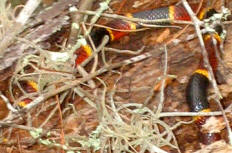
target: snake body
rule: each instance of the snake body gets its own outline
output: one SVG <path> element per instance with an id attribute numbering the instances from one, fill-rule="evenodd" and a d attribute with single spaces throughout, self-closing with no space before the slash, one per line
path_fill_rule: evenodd
<path id="1" fill-rule="evenodd" d="M 190 109 L 193 112 L 209 112 L 210 110 L 209 103 L 207 99 L 207 91 L 210 83 L 209 78 L 209 74 L 203 62 L 203 57 L 202 57 L 198 68 L 191 76 L 187 85 L 186 92 L 186 99 Z M 181 5 L 174 5 L 165 7 L 149 10 L 139 12 L 131 14 L 127 14 L 128 17 L 150 20 L 163 20 L 155 24 L 159 25 L 168 24 L 173 24 L 173 20 L 187 21 L 191 21 L 191 19 L 185 8 Z M 90 35 L 92 39 L 95 46 L 99 46 L 104 36 L 107 35 L 109 36 L 111 42 L 115 41 L 128 34 L 128 32 L 117 30 L 135 30 L 141 28 L 142 24 L 116 19 L 107 23 L 105 26 L 110 28 L 98 28 L 94 29 Z M 219 31 L 217 28 L 215 33 L 207 33 L 203 35 L 205 46 L 208 53 L 209 61 L 214 73 L 217 69 L 218 63 L 216 56 L 216 50 L 220 50 L 219 46 L 222 42 L 220 37 L 221 29 L 220 25 Z M 78 56 L 76 59 L 76 65 L 81 64 L 85 59 L 89 57 L 92 53 L 91 47 L 87 44 L 78 49 L 76 53 Z M 213 133 L 207 132 L 202 134 L 202 143 L 208 144 L 220 139 L 219 133 Z M 197 14 L 200 20 L 209 18 L 216 12 L 214 9 L 210 9 L 203 9 Z M 201 126 L 207 121 L 207 117 L 194 117 L 195 123 Z M 198 7 L 197 5 L 192 5 L 193 12 L 196 12 Z M 217 45 L 215 46 L 213 42 L 215 38 Z"/>

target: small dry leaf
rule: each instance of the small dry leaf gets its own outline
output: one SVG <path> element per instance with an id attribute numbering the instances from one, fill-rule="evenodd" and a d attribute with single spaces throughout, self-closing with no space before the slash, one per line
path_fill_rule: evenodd
<path id="1" fill-rule="evenodd" d="M 218 118 L 213 116 L 211 117 L 210 118 L 206 120 L 206 122 L 202 127 L 202 131 L 209 133 L 218 133 L 223 129 L 225 128 L 225 123 L 223 119 L 224 118 Z"/>
<path id="2" fill-rule="evenodd" d="M 0 120 L 6 117 L 7 116 L 9 111 L 4 101 L 0 98 Z"/>
<path id="3" fill-rule="evenodd" d="M 206 146 L 202 149 L 195 152 L 193 153 L 232 153 L 232 146 L 228 144 L 223 140 L 219 141 L 217 141 L 207 146 Z"/>
<path id="4" fill-rule="evenodd" d="M 54 1 L 55 0 L 42 0 L 42 3 L 46 6 L 47 6 L 51 5 Z"/>
<path id="5" fill-rule="evenodd" d="M 145 4 L 150 2 L 150 0 L 143 0 L 145 1 L 140 2 L 142 1 L 135 1 L 132 7 L 135 8 L 137 8 Z"/>
<path id="6" fill-rule="evenodd" d="M 227 97 L 232 91 L 232 86 L 231 85 L 227 83 L 228 84 L 223 84 L 219 86 L 221 92 L 223 97 Z M 228 82 L 232 81 L 231 79 L 228 79 L 227 82 Z"/>
<path id="7" fill-rule="evenodd" d="M 80 130 L 79 127 L 80 129 L 79 125 L 80 127 L 81 123 L 83 120 L 79 117 L 74 114 L 72 114 L 68 116 L 65 121 L 65 125 L 64 130 L 65 132 L 70 134 L 71 133 L 75 133 Z"/>
<path id="8" fill-rule="evenodd" d="M 163 43 L 165 39 L 167 39 L 170 34 L 170 29 L 168 28 L 166 28 L 159 36 L 156 40 L 157 43 Z"/>
<path id="9" fill-rule="evenodd" d="M 174 79 L 175 78 L 168 77 L 166 78 L 165 79 L 164 88 L 165 88 L 170 84 L 171 84 Z M 161 90 L 162 82 L 162 80 L 156 84 L 154 88 L 154 91 L 157 92 Z"/>

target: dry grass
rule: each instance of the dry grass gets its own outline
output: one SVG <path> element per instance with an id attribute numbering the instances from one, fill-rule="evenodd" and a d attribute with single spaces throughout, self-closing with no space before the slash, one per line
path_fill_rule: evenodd
<path id="1" fill-rule="evenodd" d="M 19 59 L 16 65 L 15 71 L 13 75 L 10 79 L 9 89 L 10 95 L 8 97 L 11 102 L 12 107 L 16 108 L 17 112 L 11 112 L 0 124 L 2 127 L 1 132 L 1 147 L 6 147 L 13 146 L 17 149 L 28 150 L 33 146 L 37 151 L 54 149 L 60 151 L 69 153 L 90 152 L 112 152 L 116 153 L 127 152 L 136 152 L 140 153 L 151 152 L 167 152 L 162 148 L 168 147 L 177 152 L 181 152 L 175 135 L 173 131 L 184 124 L 189 124 L 193 122 L 178 121 L 173 126 L 163 121 L 162 114 L 165 97 L 164 91 L 165 85 L 165 78 L 169 75 L 167 71 L 168 67 L 168 52 L 166 47 L 155 50 L 165 54 L 164 67 L 160 68 L 165 72 L 161 75 L 157 76 L 156 81 L 159 78 L 162 83 L 159 98 L 154 100 L 157 105 L 152 108 L 142 104 L 148 103 L 151 99 L 147 99 L 141 104 L 134 102 L 125 102 L 123 98 L 117 95 L 118 82 L 121 78 L 123 74 L 120 70 L 113 70 L 114 68 L 123 67 L 150 57 L 150 53 L 143 54 L 138 51 L 139 57 L 131 53 L 132 58 L 126 58 L 124 61 L 116 63 L 112 60 L 107 60 L 104 53 L 102 56 L 105 61 L 103 64 L 99 62 L 98 55 L 104 47 L 104 44 L 95 50 L 97 55 L 90 57 L 95 62 L 92 65 L 87 63 L 79 69 L 84 73 L 77 72 L 74 66 L 74 59 L 73 52 L 81 45 L 79 40 L 75 45 L 67 47 L 68 45 L 64 43 L 59 52 L 54 52 L 47 50 L 41 48 L 39 44 L 27 40 L 22 37 L 16 37 L 17 41 L 25 43 L 33 49 L 38 51 L 37 54 L 28 54 Z M 15 23 L 14 16 L 14 11 L 11 7 L 6 5 L 6 0 L 0 0 L 0 40 L 1 42 Z M 38 91 L 30 93 L 27 92 L 21 82 L 30 80 L 35 82 L 38 87 Z M 19 102 L 26 98 L 30 98 L 35 105 L 31 106 L 19 107 Z M 105 3 L 95 13 L 100 14 L 107 8 Z M 100 16 L 97 15 L 92 18 L 90 25 L 94 24 Z M 109 85 L 107 75 L 112 74 L 112 80 L 113 84 Z M 153 87 L 149 89 L 151 98 L 154 96 Z M 82 32 L 88 35 L 92 27 Z M 117 49 L 114 54 L 121 53 Z M 92 80 L 92 84 L 88 82 Z M 133 51 L 128 51 L 129 54 Z M 178 117 L 178 114 L 173 115 Z M 106 73 L 106 75 L 101 74 Z"/>

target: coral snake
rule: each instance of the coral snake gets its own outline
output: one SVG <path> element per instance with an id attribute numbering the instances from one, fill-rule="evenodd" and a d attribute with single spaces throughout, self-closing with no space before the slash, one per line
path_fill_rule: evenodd
<path id="1" fill-rule="evenodd" d="M 210 112 L 209 103 L 207 97 L 207 91 L 209 84 L 209 74 L 203 63 L 203 58 L 202 58 L 199 65 L 198 69 L 194 71 L 187 85 L 186 92 L 186 96 L 187 102 L 192 112 Z M 155 24 L 172 24 L 172 20 L 191 21 L 191 19 L 183 5 L 179 5 L 175 6 L 173 6 L 158 8 L 159 9 L 150 10 L 139 12 L 132 14 L 127 14 L 128 17 L 138 18 L 142 19 L 153 20 L 165 19 L 165 21 Z M 110 42 L 117 40 L 129 33 L 111 29 L 128 30 L 134 30 L 142 27 L 141 25 L 126 21 L 116 19 L 107 23 L 106 26 L 112 29 L 104 28 L 99 28 L 93 29 L 90 35 L 92 39 L 95 46 L 98 46 L 101 42 L 102 38 L 107 34 L 110 38 Z M 217 70 L 218 61 L 216 57 L 215 50 L 218 49 L 221 42 L 220 34 L 221 32 L 221 27 L 219 27 L 213 35 L 208 33 L 203 36 L 206 49 L 207 50 L 210 64 L 214 72 Z M 88 43 L 83 43 L 82 45 L 75 53 L 77 56 L 75 63 L 76 65 L 80 64 L 92 54 L 92 50 Z M 219 133 L 206 133 L 208 132 L 202 134 L 202 143 L 207 144 L 211 143 L 216 140 L 220 139 Z M 208 18 L 217 12 L 213 9 L 202 9 L 198 15 L 199 19 Z M 28 82 L 28 86 L 32 86 L 25 90 L 28 92 L 34 92 L 38 91 L 38 88 L 33 81 Z M 194 117 L 195 123 L 201 127 L 206 121 L 207 117 L 198 117 Z M 19 105 L 23 106 L 31 100 L 25 98 Z M 192 5 L 193 12 L 197 12 L 198 5 Z M 215 39 L 217 43 L 216 49 L 212 40 Z"/>
<path id="2" fill-rule="evenodd" d="M 209 74 L 206 68 L 204 67 L 203 58 L 201 59 L 198 69 L 194 71 L 188 83 L 186 90 L 186 99 L 191 111 L 194 112 L 210 112 L 209 104 L 207 98 L 207 91 L 209 84 Z M 132 14 L 128 14 L 125 16 L 136 18 L 150 20 L 164 20 L 155 24 L 161 25 L 166 24 L 172 24 L 174 20 L 185 21 L 191 21 L 190 17 L 183 5 L 174 5 L 165 7 L 139 12 Z M 93 30 L 91 34 L 90 34 L 95 46 L 98 46 L 101 42 L 103 36 L 108 35 L 110 38 L 110 42 L 117 40 L 129 33 L 126 32 L 119 31 L 111 29 L 129 30 L 133 30 L 138 29 L 142 27 L 140 24 L 136 24 L 132 22 L 116 19 L 107 23 L 106 26 L 113 29 L 105 28 L 97 28 Z M 208 55 L 210 64 L 214 72 L 214 74 L 217 69 L 218 63 L 215 50 L 219 50 L 219 46 L 221 42 L 220 34 L 222 30 L 221 26 L 217 26 L 216 32 L 213 34 L 204 34 L 203 38 Z M 78 56 L 76 59 L 76 65 L 80 64 L 87 58 L 92 54 L 91 48 L 88 44 L 84 44 L 80 49 L 78 49 L 76 53 Z M 203 144 L 209 144 L 215 141 L 220 139 L 219 133 L 206 132 L 202 132 L 200 137 Z M 211 17 L 214 13 L 218 13 L 213 9 L 206 8 L 208 9 L 201 9 L 198 14 L 198 18 L 201 20 Z M 206 121 L 208 117 L 200 117 L 198 116 L 194 118 L 195 123 L 201 128 Z M 197 12 L 198 5 L 191 5 L 193 11 Z M 213 39 L 217 40 L 217 45 L 215 49 Z"/>
<path id="3" fill-rule="evenodd" d="M 186 99 L 191 111 L 194 112 L 210 112 L 209 101 L 208 103 L 207 96 L 207 91 L 209 84 L 209 75 L 210 75 L 207 69 L 204 65 L 203 57 L 201 57 L 200 63 L 198 68 L 194 72 L 191 77 L 187 85 L 186 92 Z M 214 75 L 216 74 L 218 63 L 217 56 L 217 52 L 220 51 L 220 45 L 222 41 L 220 35 L 222 31 L 222 28 L 219 24 L 214 34 L 207 33 L 203 36 L 205 47 L 207 51 L 208 55 L 209 63 L 211 65 Z M 220 135 L 220 131 L 201 130 L 200 133 L 201 137 L 201 142 L 204 144 L 209 144 L 217 140 L 221 139 Z M 195 122 L 200 128 L 200 130 L 205 123 L 206 125 L 206 123 L 209 118 L 210 117 L 202 117 L 196 116 L 198 117 L 194 117 Z M 216 43 L 213 41 L 216 40 Z"/>
<path id="4" fill-rule="evenodd" d="M 34 93 L 39 91 L 38 85 L 35 81 L 31 80 L 26 80 L 28 81 L 21 81 L 20 83 L 25 91 L 28 93 Z M 29 98 L 25 98 L 21 100 L 18 104 L 18 106 L 23 107 L 27 106 L 26 105 L 32 101 L 33 100 Z"/>
<path id="5" fill-rule="evenodd" d="M 155 24 L 159 25 L 168 24 L 172 24 L 174 20 L 177 21 L 191 21 L 191 19 L 184 7 L 183 5 L 172 5 L 168 7 L 163 7 L 151 10 L 144 11 L 131 14 L 132 13 L 127 13 L 126 16 L 132 18 L 136 18 L 150 20 L 164 20 Z M 129 34 L 127 33 L 129 32 L 117 31 L 120 30 L 134 30 L 138 29 L 142 27 L 140 24 L 136 24 L 132 22 L 122 20 L 118 19 L 115 19 L 105 24 L 107 25 L 104 26 L 111 28 L 99 28 L 93 29 L 90 35 L 93 42 L 95 46 L 99 46 L 104 36 L 107 35 L 110 37 L 110 42 L 112 42 L 118 40 L 122 37 Z M 84 42 L 80 48 L 76 51 L 76 55 L 78 56 L 76 59 L 76 65 L 80 64 L 92 54 L 92 50 L 88 43 Z M 214 9 L 202 9 L 198 15 L 200 19 L 202 19 L 208 16 L 215 11 L 212 10 Z M 199 6 L 195 4 L 191 6 L 194 12 L 197 12 L 198 7 Z M 117 30 L 111 30 L 113 29 L 119 29 Z"/>
<path id="6" fill-rule="evenodd" d="M 176 6 L 172 6 L 159 8 L 152 10 L 145 11 L 139 12 L 132 14 L 130 13 L 126 14 L 127 17 L 144 19 L 151 20 L 163 20 L 161 19 L 165 20 L 156 24 L 170 24 L 175 20 L 186 21 L 190 21 L 191 19 L 184 7 L 184 6 L 180 5 Z M 128 30 L 135 30 L 141 28 L 141 24 L 136 24 L 132 22 L 116 19 L 106 23 L 108 24 L 104 25 L 111 28 L 97 28 L 93 30 L 92 31 L 90 35 L 96 47 L 97 46 L 101 43 L 102 38 L 107 34 L 110 38 L 110 42 L 115 41 L 126 35 L 128 35 L 128 32 L 113 30 L 111 29 Z M 76 51 L 77 56 L 76 61 L 76 65 L 80 64 L 92 54 L 92 50 L 91 48 L 88 44 L 84 43 L 83 43 L 81 47 Z M 198 5 L 194 5 L 193 4 L 192 9 L 196 12 Z"/>

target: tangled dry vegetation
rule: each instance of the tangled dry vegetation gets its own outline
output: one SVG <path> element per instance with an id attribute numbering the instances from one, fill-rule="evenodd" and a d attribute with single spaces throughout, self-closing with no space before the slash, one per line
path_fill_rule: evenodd
<path id="1" fill-rule="evenodd" d="M 196 140 L 190 140 L 189 136 L 196 139 L 195 129 L 190 116 L 199 115 L 195 113 L 187 113 L 188 109 L 185 103 L 184 90 L 187 79 L 199 62 L 194 60 L 199 57 L 199 53 L 189 54 L 185 42 L 177 45 L 173 44 L 167 47 L 164 43 L 170 33 L 168 28 L 164 32 L 160 29 L 155 32 L 141 32 L 131 34 L 134 38 L 127 37 L 109 47 L 105 47 L 109 38 L 105 37 L 101 45 L 94 49 L 95 53 L 85 62 L 76 68 L 74 64 L 75 57 L 74 53 L 88 35 L 96 22 L 105 10 L 109 10 L 109 7 L 124 6 L 126 2 L 106 0 L 93 5 L 93 0 L 86 1 L 72 0 L 47 1 L 33 0 L 22 2 L 23 6 L 11 7 L 10 2 L 6 0 L 0 0 L 0 51 L 1 89 L 0 112 L 1 122 L 0 152 L 23 152 L 27 153 L 44 152 L 65 152 L 69 153 L 90 152 L 113 152 L 117 153 L 126 152 L 158 152 L 162 153 L 169 152 L 182 152 L 186 151 L 193 152 L 200 148 Z M 135 1 L 129 2 L 134 8 L 143 6 L 147 8 L 152 4 L 147 1 Z M 28 93 L 24 83 L 28 81 L 35 82 L 37 91 Z M 215 147 L 231 150 L 230 146 L 223 142 L 219 142 Z M 221 89 L 226 89 L 223 96 L 230 97 L 231 91 L 229 84 Z M 184 39 L 190 32 L 194 33 L 194 29 L 188 29 L 179 40 Z M 197 48 L 198 44 L 197 39 L 190 43 L 191 48 Z M 87 17 L 91 8 L 96 8 L 95 15 Z M 20 105 L 24 99 L 31 99 L 31 103 Z M 20 14 L 26 8 L 30 6 L 21 19 Z M 156 1 L 156 5 L 163 6 L 163 1 Z M 187 147 L 184 142 L 186 133 L 188 136 Z M 167 87 L 167 83 L 174 81 L 174 85 Z M 221 112 L 214 112 L 213 115 L 221 115 Z M 166 6 L 177 1 L 170 1 Z M 225 110 L 230 113 L 230 107 Z M 187 111 L 182 113 L 173 111 Z M 231 41 L 231 36 L 227 41 Z M 232 62 L 228 59 L 227 63 Z M 231 78 L 229 74 L 227 79 Z"/>

